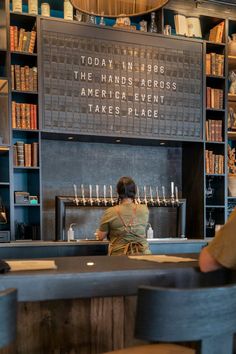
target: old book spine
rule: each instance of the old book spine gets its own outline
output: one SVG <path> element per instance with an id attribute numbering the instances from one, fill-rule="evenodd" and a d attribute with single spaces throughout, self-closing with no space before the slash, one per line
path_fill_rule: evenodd
<path id="1" fill-rule="evenodd" d="M 18 49 L 16 50 L 20 51 L 23 51 L 23 39 L 25 31 L 25 30 L 24 28 L 20 28 L 19 30 L 19 34 Z"/>
<path id="2" fill-rule="evenodd" d="M 21 90 L 21 85 L 20 70 L 20 65 L 15 65 L 15 89 L 19 91 Z"/>
<path id="3" fill-rule="evenodd" d="M 15 50 L 15 46 L 14 37 L 15 26 L 10 26 L 10 51 L 14 51 Z"/>
<path id="4" fill-rule="evenodd" d="M 38 157 L 38 142 L 33 142 L 32 145 L 32 165 L 33 167 L 37 167 L 39 165 L 38 160 L 39 162 Z"/>
<path id="5" fill-rule="evenodd" d="M 21 103 L 20 105 L 21 111 L 21 127 L 22 129 L 26 129 L 26 120 L 25 107 L 25 103 Z"/>
<path id="6" fill-rule="evenodd" d="M 25 75 L 25 69 L 24 67 L 20 67 L 20 79 L 21 87 L 21 91 L 26 91 Z"/>
<path id="7" fill-rule="evenodd" d="M 30 34 L 29 45 L 28 49 L 29 53 L 33 53 L 34 51 L 36 40 L 36 31 L 32 30 Z"/>
<path id="8" fill-rule="evenodd" d="M 24 154 L 24 142 L 20 141 L 18 141 L 16 142 L 17 152 L 17 165 L 19 166 L 23 166 L 25 165 Z"/>
<path id="9" fill-rule="evenodd" d="M 18 129 L 22 128 L 21 123 L 21 116 L 20 107 L 20 103 L 16 103 L 16 128 Z"/>
<path id="10" fill-rule="evenodd" d="M 30 88 L 29 83 L 29 79 L 30 71 L 29 66 L 25 66 L 24 68 L 25 76 L 25 90 L 28 91 L 32 91 Z"/>
<path id="11" fill-rule="evenodd" d="M 30 104 L 25 104 L 25 108 L 26 124 L 26 129 L 31 129 L 30 118 Z"/>
<path id="12" fill-rule="evenodd" d="M 15 90 L 15 69 L 14 65 L 11 65 L 11 86 L 12 90 Z"/>
<path id="13" fill-rule="evenodd" d="M 14 130 L 17 126 L 16 119 L 16 102 L 14 101 L 12 101 L 12 127 Z"/>
<path id="14" fill-rule="evenodd" d="M 33 83 L 33 91 L 37 92 L 38 90 L 38 76 L 37 67 L 33 67 L 32 69 L 33 73 L 33 81 L 32 79 Z"/>
<path id="15" fill-rule="evenodd" d="M 206 55 L 206 75 L 211 75 L 211 55 L 212 54 L 208 53 Z"/>

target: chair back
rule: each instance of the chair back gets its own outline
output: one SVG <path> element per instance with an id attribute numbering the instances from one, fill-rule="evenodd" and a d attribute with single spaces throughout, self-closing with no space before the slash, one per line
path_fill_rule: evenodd
<path id="1" fill-rule="evenodd" d="M 138 295 L 135 336 L 140 339 L 148 341 L 174 342 L 201 341 L 199 353 L 206 354 L 232 354 L 233 346 L 233 335 L 236 331 L 236 284 L 218 287 L 186 289 L 171 288 L 149 287 L 144 286 L 139 288 Z"/>
<path id="2" fill-rule="evenodd" d="M 17 321 L 16 323 L 17 309 L 17 290 L 15 289 L 6 289 L 8 290 L 0 291 L 0 348 L 2 348 L 9 345 L 15 341 L 16 337 L 16 327 Z"/>

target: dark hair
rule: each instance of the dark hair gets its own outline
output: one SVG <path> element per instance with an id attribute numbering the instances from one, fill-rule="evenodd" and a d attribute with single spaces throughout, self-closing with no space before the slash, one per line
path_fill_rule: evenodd
<path id="1" fill-rule="evenodd" d="M 135 199 L 136 191 L 136 185 L 132 178 L 130 177 L 125 177 L 125 176 L 120 178 L 117 184 L 118 201 L 119 201 L 126 198 L 130 198 L 134 200 Z"/>

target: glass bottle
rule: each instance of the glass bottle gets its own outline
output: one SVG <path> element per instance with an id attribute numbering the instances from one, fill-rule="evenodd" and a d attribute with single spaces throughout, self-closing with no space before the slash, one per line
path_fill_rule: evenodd
<path id="1" fill-rule="evenodd" d="M 151 12 L 151 21 L 148 28 L 148 32 L 157 33 L 158 29 L 157 28 L 156 20 L 156 16 L 155 12 Z"/>
<path id="2" fill-rule="evenodd" d="M 101 26 L 105 26 L 104 13 L 103 11 L 101 14 L 99 25 Z"/>

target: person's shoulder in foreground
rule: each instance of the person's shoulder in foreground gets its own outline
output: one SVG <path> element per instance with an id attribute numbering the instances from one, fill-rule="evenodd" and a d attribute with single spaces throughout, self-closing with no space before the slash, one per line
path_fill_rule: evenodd
<path id="1" fill-rule="evenodd" d="M 199 267 L 202 272 L 207 272 L 216 270 L 222 267 L 236 269 L 236 207 L 231 214 L 225 225 L 217 232 L 213 240 L 209 244 L 208 246 L 204 247 L 200 253 L 199 260 Z"/>

